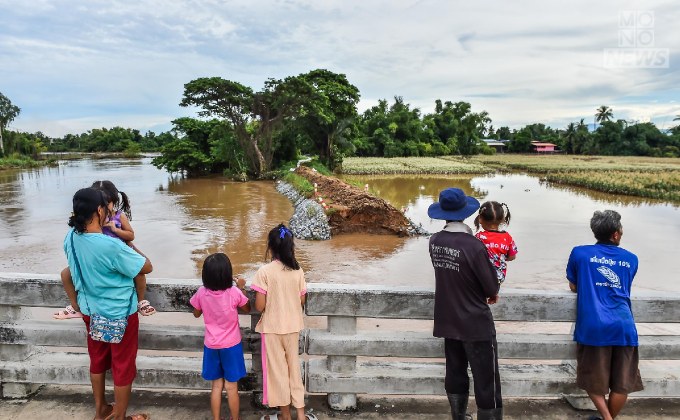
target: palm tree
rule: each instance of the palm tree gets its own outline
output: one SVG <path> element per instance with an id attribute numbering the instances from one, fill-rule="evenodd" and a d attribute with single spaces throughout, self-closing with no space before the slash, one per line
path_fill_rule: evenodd
<path id="1" fill-rule="evenodd" d="M 596 115 L 595 113 L 596 121 L 596 122 L 600 123 L 604 122 L 609 121 L 613 118 L 613 113 L 611 108 L 607 106 L 603 105 L 596 109 Z"/>
<path id="2" fill-rule="evenodd" d="M 675 115 L 677 116 L 672 120 L 675 121 L 679 121 L 680 119 L 680 114 L 679 115 Z"/>
<path id="3" fill-rule="evenodd" d="M 564 130 L 565 148 L 567 153 L 574 153 L 575 145 L 574 145 L 577 133 L 576 125 L 572 121 L 567 127 L 565 131 Z"/>

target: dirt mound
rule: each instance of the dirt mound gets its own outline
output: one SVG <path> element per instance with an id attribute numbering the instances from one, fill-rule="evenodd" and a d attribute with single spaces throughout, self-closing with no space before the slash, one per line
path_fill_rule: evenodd
<path id="1" fill-rule="evenodd" d="M 313 184 L 317 184 L 318 193 L 329 206 L 328 217 L 332 235 L 343 233 L 352 233 L 359 232 L 363 233 L 409 235 L 410 221 L 397 209 L 382 199 L 369 194 L 358 188 L 345 183 L 337 178 L 325 176 L 307 167 L 300 166 L 296 169 L 296 173 L 305 178 Z"/>

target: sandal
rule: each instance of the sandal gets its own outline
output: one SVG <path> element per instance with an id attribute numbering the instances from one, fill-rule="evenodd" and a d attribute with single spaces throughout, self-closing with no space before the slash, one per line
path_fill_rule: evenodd
<path id="1" fill-rule="evenodd" d="M 305 419 L 308 420 L 318 420 L 318 419 L 314 414 L 310 413 L 306 413 L 305 415 Z"/>
<path id="2" fill-rule="evenodd" d="M 278 420 L 278 414 L 274 413 L 276 414 L 263 415 L 260 419 L 261 420 Z"/>
<path id="3" fill-rule="evenodd" d="M 64 309 L 57 312 L 53 314 L 53 318 L 59 320 L 71 319 L 76 318 L 82 318 L 83 316 L 81 312 L 75 310 L 72 305 L 67 305 Z"/>
<path id="4" fill-rule="evenodd" d="M 139 414 L 134 414 L 126 417 L 126 420 L 148 420 L 150 419 L 150 415 L 143 413 L 137 413 Z"/>
<path id="5" fill-rule="evenodd" d="M 142 314 L 144 316 L 149 316 L 154 314 L 158 311 L 152 306 L 148 300 L 143 300 L 138 302 L 138 312 Z"/>

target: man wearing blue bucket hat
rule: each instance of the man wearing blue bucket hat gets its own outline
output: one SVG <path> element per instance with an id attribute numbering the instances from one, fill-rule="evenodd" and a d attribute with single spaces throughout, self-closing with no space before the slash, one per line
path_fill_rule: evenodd
<path id="1" fill-rule="evenodd" d="M 454 420 L 472 419 L 470 415 L 466 413 L 469 393 L 468 362 L 472 370 L 476 403 L 478 408 L 477 419 L 482 420 L 502 419 L 503 414 L 495 326 L 489 304 L 496 303 L 500 286 L 494 269 L 489 260 L 486 246 L 472 235 L 472 230 L 464 223 L 465 219 L 477 212 L 480 203 L 457 188 L 449 188 L 440 192 L 439 201 L 429 206 L 428 215 L 432 218 L 447 221 L 443 230 L 431 236 L 429 243 L 429 250 L 436 280 L 433 336 L 445 338 L 446 369 L 445 386 Z"/>

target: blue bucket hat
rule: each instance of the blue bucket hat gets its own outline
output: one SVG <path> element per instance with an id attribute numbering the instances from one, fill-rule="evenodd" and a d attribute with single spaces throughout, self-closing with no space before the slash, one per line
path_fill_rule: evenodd
<path id="1" fill-rule="evenodd" d="M 428 209 L 428 217 L 435 219 L 457 221 L 461 221 L 472 215 L 479 209 L 480 205 L 479 201 L 473 197 L 467 196 L 461 189 L 455 188 L 448 188 L 440 192 L 439 197 L 439 201 L 430 205 Z"/>

